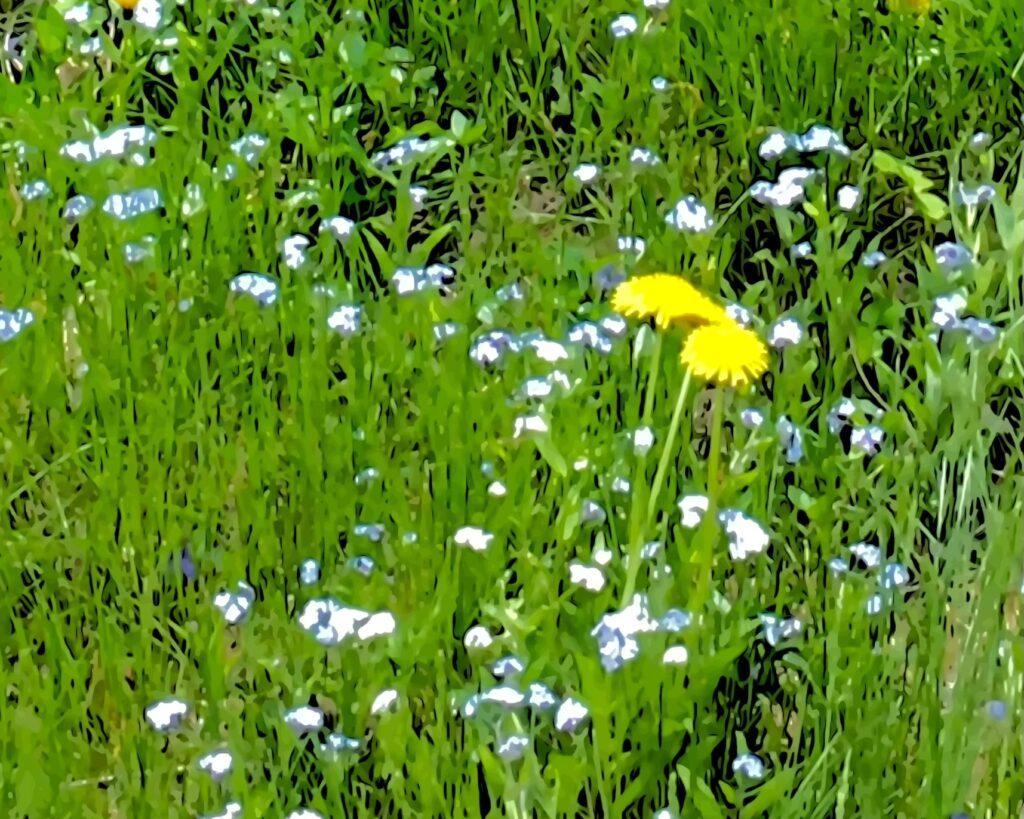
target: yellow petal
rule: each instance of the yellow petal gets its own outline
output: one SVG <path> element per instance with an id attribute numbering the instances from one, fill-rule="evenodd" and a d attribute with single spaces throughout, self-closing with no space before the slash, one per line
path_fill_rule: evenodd
<path id="1" fill-rule="evenodd" d="M 752 331 L 739 325 L 730 319 L 724 322 L 699 327 L 690 333 L 683 347 L 680 358 L 683 364 L 695 375 L 712 381 L 737 387 L 745 386 L 763 374 L 767 368 L 767 348 L 761 339 Z"/>
<path id="2" fill-rule="evenodd" d="M 612 298 L 612 308 L 625 316 L 644 318 L 653 317 L 660 327 L 666 327 L 674 321 L 684 321 L 699 325 L 708 324 L 729 320 L 724 309 L 682 277 L 666 274 L 650 274 L 625 281 L 616 288 Z"/>

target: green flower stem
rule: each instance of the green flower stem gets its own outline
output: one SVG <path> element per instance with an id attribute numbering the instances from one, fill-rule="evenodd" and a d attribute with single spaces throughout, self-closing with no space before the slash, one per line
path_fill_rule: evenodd
<path id="1" fill-rule="evenodd" d="M 667 437 L 660 458 L 648 503 L 646 513 L 646 518 L 648 525 L 653 517 L 662 485 L 665 477 L 671 452 L 676 436 L 689 388 L 691 378 L 690 369 L 686 369 L 684 376 L 677 398 Z"/>
<path id="2" fill-rule="evenodd" d="M 660 365 L 663 343 L 663 338 L 660 333 L 655 335 L 655 344 L 648 371 L 647 384 L 643 404 L 641 408 L 641 423 L 645 425 L 649 423 L 653 410 L 655 399 L 655 392 L 659 379 Z M 630 528 L 627 541 L 631 543 L 642 535 L 639 508 L 642 502 L 639 489 L 644 485 L 644 464 L 642 460 L 638 460 L 633 475 L 630 515 Z"/>
<path id="3" fill-rule="evenodd" d="M 644 423 L 649 422 L 653 410 L 654 400 L 654 395 L 658 380 L 660 369 L 660 361 L 663 343 L 663 336 L 659 333 L 655 333 L 655 344 L 644 402 L 642 413 L 642 418 Z"/>
<path id="4" fill-rule="evenodd" d="M 695 612 L 700 612 L 709 597 L 716 527 L 715 522 L 718 512 L 718 504 L 721 488 L 719 477 L 721 441 L 725 399 L 724 393 L 720 389 L 713 392 L 713 403 L 711 436 L 706 483 L 706 493 L 709 501 L 707 512 L 697 533 L 695 547 L 697 554 L 697 586 L 691 608 Z"/>
<path id="5" fill-rule="evenodd" d="M 709 498 L 709 513 L 715 510 L 721 487 L 719 479 L 721 444 L 725 398 L 720 389 L 713 392 L 713 411 L 711 437 L 707 479 L 707 494 Z"/>
<path id="6" fill-rule="evenodd" d="M 648 500 L 643 526 L 634 532 L 630 544 L 627 577 L 621 600 L 624 606 L 634 592 L 641 559 L 641 555 L 645 532 L 649 530 L 654 519 L 658 499 L 665 477 L 689 388 L 691 377 L 690 371 L 686 370 L 677 398 L 675 407 Z"/>

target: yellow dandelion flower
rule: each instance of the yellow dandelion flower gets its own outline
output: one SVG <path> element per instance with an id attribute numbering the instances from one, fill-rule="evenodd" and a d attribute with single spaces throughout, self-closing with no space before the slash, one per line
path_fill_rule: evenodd
<path id="1" fill-rule="evenodd" d="M 630 279 L 620 284 L 613 293 L 612 306 L 614 310 L 624 315 L 635 317 L 654 317 L 659 326 L 666 327 L 673 321 L 686 321 L 696 324 L 710 324 L 729 320 L 725 310 L 682 277 L 666 274 L 651 274 Z"/>
<path id="2" fill-rule="evenodd" d="M 139 0 L 115 0 L 116 4 L 126 10 L 133 10 L 138 4 Z"/>
<path id="3" fill-rule="evenodd" d="M 690 333 L 683 347 L 680 358 L 683 364 L 694 374 L 709 380 L 737 387 L 745 386 L 765 372 L 768 362 L 766 345 L 754 332 L 730 320 L 700 327 Z"/>

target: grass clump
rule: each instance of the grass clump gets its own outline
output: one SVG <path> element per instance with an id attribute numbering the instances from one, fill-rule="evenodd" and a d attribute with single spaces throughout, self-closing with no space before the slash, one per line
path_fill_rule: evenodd
<path id="1" fill-rule="evenodd" d="M 238 815 L 443 816 L 1011 816 L 1024 806 L 1020 720 L 1022 270 L 1024 263 L 1019 4 L 761 1 L 640 5 L 545 2 L 140 2 L 132 12 L 98 1 L 1 3 L 0 143 L 7 183 L 0 197 L 0 475 L 2 481 L 0 800 L 9 816 L 153 816 Z M 679 275 L 771 347 L 766 364 L 721 387 L 680 362 L 688 336 L 673 321 L 611 315 L 612 289 L 620 279 L 661 272 Z M 84 161 L 65 148 L 128 125 L 153 131 Z M 123 220 L 104 211 L 110 195 L 157 190 L 160 207 Z M 809 169 L 786 208 L 760 202 L 792 167 Z M 145 708 L 173 697 L 189 712 L 163 733 Z M 328 597 L 351 610 L 305 633 L 300 622 Z M 815 152 L 797 138 L 819 123 L 846 145 Z M 224 748 L 234 763 L 218 782 L 196 760 Z M 215 599 L 223 590 L 250 602 L 232 625 Z M 785 131 L 786 156 L 765 160 L 757 147 Z M 323 723 L 304 733 L 289 711 L 318 708 Z M 635 15 L 637 32 L 617 40 L 609 27 L 620 14 Z M 330 643 L 347 616 L 355 634 Z M 843 184 L 861 193 L 847 209 Z"/>

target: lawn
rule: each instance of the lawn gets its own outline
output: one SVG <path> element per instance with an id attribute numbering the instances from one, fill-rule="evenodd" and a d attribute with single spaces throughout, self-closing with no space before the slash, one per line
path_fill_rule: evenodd
<path id="1" fill-rule="evenodd" d="M 0 805 L 9 817 L 785 817 L 1013 817 L 1024 811 L 1022 416 L 1024 397 L 1024 7 L 1017 1 L 587 0 L 141 0 L 132 13 L 107 0 L 0 0 L 0 488 L 0 683 Z M 641 291 L 658 272 L 671 296 L 687 280 L 700 307 L 663 315 Z M 740 355 L 732 380 L 714 370 Z"/>

